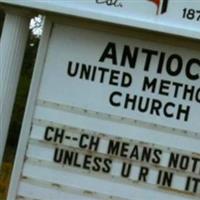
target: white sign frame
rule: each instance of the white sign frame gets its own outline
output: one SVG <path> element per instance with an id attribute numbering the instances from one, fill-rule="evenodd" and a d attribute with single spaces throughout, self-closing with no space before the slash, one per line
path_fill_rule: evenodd
<path id="1" fill-rule="evenodd" d="M 17 192 L 19 179 L 21 174 L 20 174 L 22 167 L 24 163 L 24 157 L 26 152 L 27 144 L 29 137 L 30 136 L 26 133 L 30 133 L 31 128 L 31 124 L 34 108 L 35 110 L 36 100 L 37 96 L 41 79 L 45 61 L 47 50 L 48 50 L 49 40 L 51 36 L 51 32 L 53 27 L 53 23 L 47 19 L 46 22 L 44 31 L 42 39 L 40 45 L 36 62 L 33 78 L 31 85 L 30 93 L 29 94 L 28 101 L 22 127 L 21 134 L 19 142 L 19 147 L 17 151 L 14 168 L 12 175 L 12 180 L 9 191 L 8 198 L 10 200 L 14 200 Z"/>
<path id="2" fill-rule="evenodd" d="M 40 0 L 30 0 L 26 1 L 18 0 L 12 1 L 14 0 L 0 0 L 0 3 L 7 5 L 24 7 L 26 8 L 40 10 L 47 12 L 55 13 L 60 14 L 88 19 L 99 20 L 97 21 L 105 22 L 132 27 L 153 31 L 181 36 L 191 38 L 200 39 L 199 33 L 198 29 L 194 29 L 191 27 L 186 26 L 188 25 L 174 26 L 172 23 L 168 24 L 156 18 L 152 21 L 146 20 L 145 18 L 141 18 L 136 16 L 134 17 L 126 15 L 119 15 L 118 13 L 112 12 L 112 9 L 108 11 L 104 12 L 104 7 L 102 7 L 101 11 L 95 10 L 94 8 L 90 9 L 90 0 L 84 0 L 87 5 L 89 6 L 83 7 L 83 5 L 77 5 L 81 2 L 84 3 L 80 0 L 76 0 L 76 2 L 70 0 L 64 1 L 65 6 L 61 5 L 64 4 L 56 2 L 56 4 L 51 2 L 51 0 L 47 2 Z M 186 7 L 185 9 L 189 9 L 192 7 L 193 11 L 196 8 L 191 5 L 190 7 Z M 197 10 L 197 18 L 199 18 L 199 10 Z M 187 23 L 191 19 L 186 19 Z M 176 0 L 177 4 L 179 0 Z"/>
<path id="3" fill-rule="evenodd" d="M 28 39 L 29 25 L 29 18 L 19 14 L 8 12 L 6 12 L 4 24 L 2 31 L 2 34 L 0 40 L 0 74 L 1 78 L 0 95 L 0 112 L 4 116 L 0 118 L 0 166 L 1 166 L 7 138 L 12 112 L 13 107 L 19 79 L 20 75 L 20 71 L 22 66 L 24 52 L 25 52 L 27 37 Z"/>
<path id="4" fill-rule="evenodd" d="M 45 60 L 45 56 L 47 51 L 50 37 L 51 29 L 53 25 L 50 21 L 46 20 L 45 24 L 41 41 L 39 46 L 35 67 L 30 88 L 29 93 L 28 99 L 25 112 L 21 131 L 20 135 L 20 139 L 19 139 L 17 152 L 15 157 L 15 161 L 13 169 L 12 174 L 11 180 L 9 188 L 7 200 L 15 200 L 17 190 L 18 186 L 18 182 L 20 177 L 20 173 L 24 162 L 23 161 L 25 155 L 29 134 L 31 127 L 31 122 L 36 102 L 36 99 L 37 95 L 43 68 Z"/>

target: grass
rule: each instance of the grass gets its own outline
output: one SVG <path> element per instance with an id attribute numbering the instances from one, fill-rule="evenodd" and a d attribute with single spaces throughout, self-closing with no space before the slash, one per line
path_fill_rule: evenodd
<path id="1" fill-rule="evenodd" d="M 4 163 L 1 171 L 2 172 L 0 178 L 0 200 L 2 200 L 6 199 L 8 187 L 9 183 L 10 177 L 12 166 L 12 164 L 10 163 Z"/>
<path id="2" fill-rule="evenodd" d="M 11 174 L 12 167 L 12 163 L 8 162 L 7 162 L 3 163 L 3 164 L 0 175 L 0 200 L 6 200 L 6 198 L 8 190 L 9 182 Z"/>
<path id="3" fill-rule="evenodd" d="M 6 198 L 8 190 L 10 180 L 13 164 L 14 157 L 15 153 L 15 147 L 14 149 L 12 145 L 7 145 L 6 151 L 5 152 L 4 161 L 2 166 L 0 170 L 0 200 L 6 200 Z"/>

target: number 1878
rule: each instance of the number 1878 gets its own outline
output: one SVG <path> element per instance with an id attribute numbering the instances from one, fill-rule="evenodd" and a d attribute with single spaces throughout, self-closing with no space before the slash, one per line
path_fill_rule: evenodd
<path id="1" fill-rule="evenodd" d="M 183 12 L 182 18 L 190 20 L 200 21 L 200 10 L 191 9 L 185 8 L 184 7 Z"/>

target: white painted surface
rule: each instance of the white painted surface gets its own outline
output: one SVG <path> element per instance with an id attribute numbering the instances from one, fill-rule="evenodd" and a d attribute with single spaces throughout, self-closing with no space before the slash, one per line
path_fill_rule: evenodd
<path id="1" fill-rule="evenodd" d="M 163 96 L 157 94 L 141 93 L 141 84 L 144 76 L 167 79 L 174 81 L 194 85 L 197 89 L 199 81 L 190 80 L 182 73 L 175 78 L 165 73 L 157 74 L 155 70 L 157 58 L 153 58 L 149 71 L 143 71 L 144 57 L 139 52 L 139 58 L 134 69 L 127 66 L 112 65 L 109 58 L 103 62 L 98 61 L 108 42 L 116 43 L 118 58 L 122 52 L 124 46 L 152 49 L 165 52 L 167 56 L 175 53 L 181 56 L 184 63 L 192 57 L 198 57 L 199 53 L 189 49 L 166 45 L 160 43 L 144 41 L 134 38 L 128 38 L 107 33 L 55 24 L 52 30 L 50 25 L 46 27 L 47 34 L 43 36 L 39 56 L 25 117 L 9 193 L 8 200 L 21 199 L 57 199 L 62 200 L 66 199 L 89 200 L 103 199 L 108 200 L 153 200 L 157 199 L 186 200 L 199 199 L 199 185 L 196 193 L 188 193 L 184 190 L 187 176 L 198 178 L 200 165 L 199 161 L 193 171 L 191 162 L 187 169 L 169 167 L 169 158 L 172 153 L 178 154 L 182 157 L 188 157 L 190 161 L 194 158 L 200 159 L 199 134 L 199 126 L 196 120 L 199 110 L 197 102 L 183 100 L 180 96 L 175 98 L 171 95 Z M 113 107 L 109 103 L 108 98 L 111 92 L 116 90 L 123 93 L 134 92 L 134 94 L 159 99 L 163 102 L 168 101 L 190 105 L 192 110 L 189 121 L 185 122 L 175 119 L 166 119 L 162 116 L 152 116 L 146 113 L 144 115 Z M 133 77 L 133 84 L 129 87 L 124 88 L 109 84 L 107 75 L 103 84 L 98 82 L 100 75 L 93 81 L 82 80 L 77 77 L 68 77 L 67 70 L 69 61 L 84 63 L 94 66 L 101 66 L 109 70 L 114 69 L 120 72 L 130 73 Z M 77 155 L 77 159 L 73 157 L 73 163 L 56 162 L 55 157 L 56 147 Z M 159 169 L 173 174 L 173 179 L 171 187 L 162 187 L 156 183 Z M 162 150 L 159 163 L 154 163 L 152 154 L 149 162 L 141 159 L 141 153 L 144 148 Z M 85 133 L 89 137 L 99 138 L 99 144 L 96 150 L 81 146 L 81 139 Z M 110 141 L 118 141 L 126 146 L 122 154 L 114 154 L 108 152 Z M 109 172 L 102 171 L 104 166 L 101 162 L 99 171 L 94 169 L 96 165 L 94 161 L 98 156 L 101 160 L 108 159 L 112 161 Z M 132 163 L 132 169 L 128 178 L 121 177 L 122 162 Z M 149 174 L 146 182 L 138 181 L 139 172 L 143 166 L 149 168 Z M 52 139 L 57 135 L 52 131 L 45 134 L 47 127 L 57 128 L 64 131 L 60 141 Z M 129 154 L 136 145 L 139 150 L 139 158 L 129 158 Z M 192 68 L 192 73 L 199 73 L 199 65 Z M 84 139 L 84 144 L 88 145 L 88 140 Z M 89 163 L 84 161 L 88 155 Z M 44 43 L 49 46 L 43 48 Z"/>
<path id="2" fill-rule="evenodd" d="M 1 112 L 0 121 L 0 165 L 2 160 L 8 132 L 9 125 L 12 111 L 16 92 L 19 76 L 22 64 L 27 38 L 29 30 L 28 25 L 29 27 L 29 18 L 20 16 L 13 14 L 7 13 L 5 19 L 3 30 L 1 37 L 0 46 L 0 73 L 1 77 L 0 90 L 0 114 Z"/>
<path id="3" fill-rule="evenodd" d="M 12 200 L 16 199 L 16 194 L 17 188 L 18 190 L 20 176 L 24 158 L 27 146 L 27 143 L 31 126 L 32 118 L 35 107 L 35 103 L 39 85 L 44 63 L 45 61 L 46 51 L 49 43 L 49 36 L 52 24 L 48 21 L 46 21 L 43 33 L 44 33 L 40 42 L 36 61 L 31 85 L 26 108 L 20 136 L 18 144 L 18 149 L 16 155 L 12 173 L 12 181 L 10 182 L 7 200 Z"/>
<path id="4" fill-rule="evenodd" d="M 200 111 L 199 102 L 194 99 L 196 95 L 200 99 L 200 92 L 195 92 L 200 90 L 199 86 L 200 74 L 200 67 L 199 52 L 173 46 L 164 45 L 156 43 L 129 38 L 120 37 L 112 34 L 100 33 L 96 31 L 83 30 L 71 27 L 57 26 L 53 32 L 45 66 L 49 68 L 44 71 L 43 78 L 39 94 L 39 99 L 57 103 L 61 105 L 67 105 L 113 115 L 165 126 L 199 133 L 200 125 L 198 122 L 198 118 Z M 153 99 L 161 101 L 163 107 L 167 102 L 171 102 L 175 104 L 175 108 L 169 107 L 168 112 L 173 113 L 175 117 L 166 117 L 162 111 L 158 114 L 155 112 L 151 113 L 151 104 L 150 102 L 147 112 L 142 112 L 138 110 L 139 100 L 140 96 L 143 97 L 143 103 L 144 105 L 148 97 L 152 103 Z M 167 61 L 170 56 L 175 54 L 181 56 L 183 64 L 181 72 L 177 76 L 173 76 L 167 73 Z M 120 66 L 122 58 L 123 50 L 125 45 L 129 45 L 132 55 L 138 47 L 138 54 L 134 68 L 131 68 L 127 60 L 125 66 Z M 109 42 L 112 42 L 116 47 L 116 52 L 117 64 L 113 64 L 112 58 L 105 58 L 104 61 L 99 61 Z M 185 76 L 186 63 L 192 58 L 199 59 L 199 64 L 194 64 L 191 69 L 193 74 L 198 74 L 199 78 L 196 80 L 191 80 Z M 184 87 L 180 87 L 176 98 L 175 96 L 175 87 L 172 85 L 175 81 L 190 88 L 194 86 L 194 94 L 191 102 L 188 96 L 184 100 Z M 81 74 L 82 64 L 91 65 L 91 69 L 97 68 L 94 81 L 91 80 L 92 74 L 92 69 L 88 81 L 84 78 L 80 78 Z M 142 90 L 144 83 L 144 77 L 148 77 L 150 82 L 156 77 L 157 82 L 155 92 L 151 92 L 151 89 Z M 145 70 L 146 54 L 142 52 L 145 49 L 157 51 L 158 55 L 152 57 L 148 71 Z M 180 119 L 176 119 L 177 111 L 180 104 L 184 109 L 190 105 L 190 111 L 188 115 L 188 120 L 185 120 L 185 114 L 181 114 Z M 132 84 L 128 87 L 121 87 L 122 77 L 124 72 L 129 74 L 132 78 Z M 132 103 L 129 103 L 128 108 L 124 108 L 125 98 L 128 93 L 132 99 L 135 94 L 137 97 L 136 104 L 134 109 L 132 109 Z M 157 72 L 161 51 L 166 53 L 162 74 Z M 114 103 L 120 103 L 120 106 L 113 106 L 109 101 L 113 92 L 121 92 L 121 96 L 117 95 L 113 97 Z M 71 69 L 72 74 L 77 68 L 78 71 L 73 78 L 68 72 L 70 60 L 73 63 Z M 104 68 L 108 70 L 105 74 L 103 82 L 101 84 L 101 72 L 98 67 Z M 117 78 L 112 79 L 115 84 L 110 84 L 111 76 L 111 70 L 117 71 Z M 167 85 L 167 89 L 161 86 L 161 80 L 165 80 L 171 82 Z M 175 59 L 172 64 L 172 70 L 177 69 L 177 63 Z M 162 90 L 168 94 L 164 95 L 159 94 L 159 90 Z M 75 67 L 78 62 L 80 67 Z M 112 54 L 110 48 L 108 54 Z"/>
<path id="5" fill-rule="evenodd" d="M 108 5 L 105 3 L 98 4 L 95 2 L 105 2 L 105 0 L 68 0 L 62 1 L 44 0 L 30 0 L 26 1 L 20 0 L 1 0 L 0 2 L 9 4 L 14 5 L 18 5 L 57 13 L 76 16 L 103 21 L 119 24 L 142 28 L 152 30 L 179 35 L 195 38 L 199 38 L 199 27 L 200 19 L 199 15 L 200 7 L 198 0 L 168 0 L 167 13 L 157 15 L 157 5 L 147 0 L 118 0 L 116 4 L 118 5 L 122 5 L 122 7 L 116 7 L 113 5 Z M 193 9 L 195 14 L 191 17 L 184 17 L 184 9 Z M 160 12 L 163 1 L 160 1 L 159 12 Z M 107 1 L 111 2 L 110 0 Z"/>

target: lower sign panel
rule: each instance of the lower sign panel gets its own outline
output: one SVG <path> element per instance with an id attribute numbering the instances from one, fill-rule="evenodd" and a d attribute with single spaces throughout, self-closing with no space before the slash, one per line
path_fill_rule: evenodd
<path id="1" fill-rule="evenodd" d="M 99 32 L 67 26 L 55 25 L 52 32 L 34 114 L 32 120 L 32 126 L 16 198 L 21 199 L 64 200 L 68 199 L 79 200 L 113 199 L 120 200 L 152 200 L 156 199 L 169 200 L 200 199 L 200 162 L 199 127 L 198 118 L 200 97 L 199 81 L 199 69 L 200 65 L 199 52 L 136 39 L 112 35 L 108 33 Z"/>
<path id="2" fill-rule="evenodd" d="M 148 198 L 153 199 L 158 196 L 164 199 L 170 198 L 175 199 L 194 199 L 199 198 L 199 176 L 200 162 L 199 155 L 192 153 L 200 148 L 196 139 L 185 137 L 181 135 L 159 131 L 155 128 L 145 128 L 141 126 L 122 124 L 93 117 L 93 118 L 68 112 L 37 106 L 30 137 L 20 185 L 18 193 L 18 197 L 32 198 L 33 196 L 37 199 L 55 199 L 55 197 L 62 199 L 72 198 L 77 199 L 146 199 Z M 170 144 L 164 145 L 166 138 L 172 138 Z M 185 146 L 184 150 L 177 147 L 177 142 Z M 77 123 L 79 120 L 83 122 L 75 127 L 73 123 Z M 158 138 L 163 136 L 165 140 L 161 142 Z M 60 115 L 63 121 L 56 117 Z M 56 118 L 50 113 L 54 112 Z M 146 137 L 146 139 L 142 141 L 142 137 Z M 47 120 L 46 116 L 49 116 Z M 49 196 L 53 192 L 53 194 Z"/>

